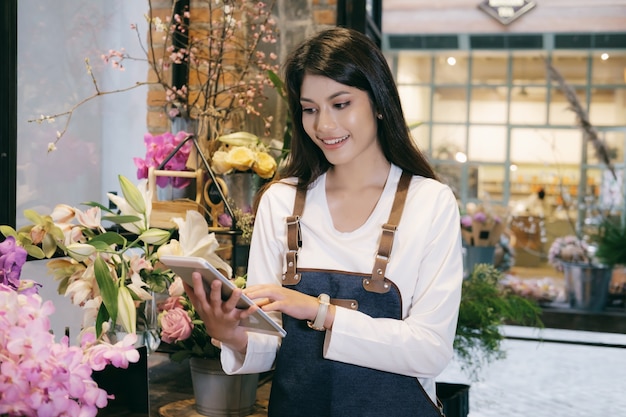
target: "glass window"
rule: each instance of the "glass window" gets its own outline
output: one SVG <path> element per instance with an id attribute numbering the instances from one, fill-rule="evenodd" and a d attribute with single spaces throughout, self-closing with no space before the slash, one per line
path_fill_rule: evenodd
<path id="1" fill-rule="evenodd" d="M 592 83 L 597 85 L 600 84 L 615 84 L 622 85 L 626 83 L 626 54 L 614 52 L 607 52 L 605 53 L 594 53 L 592 59 Z"/>
<path id="2" fill-rule="evenodd" d="M 507 121 L 507 88 L 503 87 L 473 87 L 471 91 L 470 114 L 470 122 L 475 123 L 494 123 L 505 124 Z"/>
<path id="3" fill-rule="evenodd" d="M 558 87 L 555 83 L 552 88 L 551 96 L 551 100 L 549 108 L 549 123 L 555 125 L 569 125 L 573 126 L 577 125 L 576 113 L 572 109 L 572 105 L 568 99 Z M 584 109 L 586 109 L 586 89 L 582 88 L 574 89 L 580 106 Z"/>
<path id="4" fill-rule="evenodd" d="M 582 52 L 572 51 L 568 52 L 556 51 L 552 58 L 552 65 L 567 82 L 569 85 L 579 85 L 583 86 L 587 84 L 588 56 L 586 52 Z"/>
<path id="5" fill-rule="evenodd" d="M 478 174 L 477 183 L 477 197 L 486 201 L 498 201 L 503 199 L 504 184 L 505 178 L 505 167 L 499 166 L 482 165 L 477 167 Z"/>
<path id="6" fill-rule="evenodd" d="M 404 54 L 400 54 L 398 58 L 398 63 L 397 80 L 398 84 L 406 84 L 429 83 L 431 82 L 431 56 L 423 56 L 406 53 Z"/>
<path id="7" fill-rule="evenodd" d="M 430 153 L 429 128 L 427 125 L 420 125 L 411 129 L 411 134 L 415 142 L 420 150 L 425 153 Z"/>
<path id="8" fill-rule="evenodd" d="M 509 121 L 513 124 L 546 124 L 547 108 L 547 89 L 544 87 L 522 86 L 520 87 L 514 87 L 511 92 Z"/>
<path id="9" fill-rule="evenodd" d="M 564 164 L 580 164 L 582 153 L 582 135 L 579 129 L 546 129 L 516 128 L 511 130 L 511 161 L 518 164 L 525 163 L 542 164 L 553 167 Z"/>
<path id="10" fill-rule="evenodd" d="M 431 88 L 429 87 L 403 85 L 398 87 L 399 94 L 402 104 L 405 117 L 409 125 L 416 122 L 423 122 L 430 119 L 430 104 Z"/>
<path id="11" fill-rule="evenodd" d="M 435 125 L 432 129 L 432 154 L 435 159 L 446 160 L 456 160 L 457 153 L 461 152 L 466 155 L 466 129 L 465 125 Z"/>
<path id="12" fill-rule="evenodd" d="M 613 126 L 626 124 L 626 89 L 598 88 L 592 88 L 590 93 L 591 95 L 591 101 L 589 111 L 589 119 L 593 126 Z"/>
<path id="13" fill-rule="evenodd" d="M 474 125 L 469 127 L 469 142 L 467 155 L 469 160 L 473 161 L 496 162 L 504 162 L 506 159 L 506 154 L 507 134 L 506 127 L 502 126 L 486 126 Z"/>
<path id="14" fill-rule="evenodd" d="M 518 53 L 512 57 L 512 77 L 511 77 L 513 84 L 546 84 L 546 75 L 545 60 L 541 53 L 534 52 L 530 55 L 522 54 Z"/>
<path id="15" fill-rule="evenodd" d="M 490 53 L 489 55 L 480 55 L 474 54 L 472 61 L 472 84 L 507 84 L 508 58 L 507 56 L 495 56 Z"/>
<path id="16" fill-rule="evenodd" d="M 598 138 L 605 143 L 606 148 L 608 152 L 608 155 L 612 164 L 618 164 L 625 161 L 624 152 L 626 137 L 626 129 L 623 131 L 598 131 Z M 600 164 L 603 162 L 598 159 L 596 150 L 593 142 L 588 142 L 588 164 Z"/>
<path id="17" fill-rule="evenodd" d="M 468 61 L 467 54 L 456 51 L 448 53 L 444 53 L 434 56 L 435 64 L 434 75 L 435 83 L 440 84 L 467 84 L 468 78 Z"/>
<path id="18" fill-rule="evenodd" d="M 436 87 L 433 99 L 433 122 L 465 122 L 467 118 L 467 95 L 465 87 Z"/>

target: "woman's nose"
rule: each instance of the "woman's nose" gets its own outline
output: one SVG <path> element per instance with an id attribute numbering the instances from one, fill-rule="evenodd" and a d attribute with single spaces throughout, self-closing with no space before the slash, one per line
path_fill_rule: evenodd
<path id="1" fill-rule="evenodd" d="M 333 113 L 327 109 L 320 109 L 318 113 L 317 124 L 316 128 L 320 131 L 326 131 L 334 129 L 336 126 L 336 124 Z"/>

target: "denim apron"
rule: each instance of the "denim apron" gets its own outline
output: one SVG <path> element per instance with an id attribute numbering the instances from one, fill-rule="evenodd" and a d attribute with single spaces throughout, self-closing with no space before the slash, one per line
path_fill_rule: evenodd
<path id="1" fill-rule="evenodd" d="M 441 417 L 440 410 L 431 400 L 416 378 L 325 359 L 322 355 L 325 333 L 309 328 L 306 321 L 283 315 L 283 326 L 287 333 L 278 352 L 270 396 L 268 417 L 387 417 Z M 288 250 L 286 257 L 287 267 L 283 282 L 284 286 L 315 297 L 322 293 L 330 294 L 331 304 L 360 311 L 375 318 L 385 318 L 402 319 L 402 301 L 398 288 L 384 277 L 396 227 L 399 222 L 411 177 L 409 173 L 403 173 L 399 183 L 389 220 L 383 227 L 380 243 L 372 274 L 361 274 L 339 271 L 328 271 L 297 268 L 297 253 L 302 244 L 299 225 L 299 219 L 304 207 L 306 191 L 298 188 L 293 215 L 287 218 Z"/>

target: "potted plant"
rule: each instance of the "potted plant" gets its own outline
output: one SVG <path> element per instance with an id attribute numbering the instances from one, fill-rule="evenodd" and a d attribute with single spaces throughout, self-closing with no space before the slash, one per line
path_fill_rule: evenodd
<path id="1" fill-rule="evenodd" d="M 480 369 L 491 361 L 503 358 L 506 354 L 502 347 L 503 334 L 502 324 L 518 324 L 539 327 L 543 326 L 540 318 L 541 310 L 535 302 L 516 294 L 509 288 L 502 284 L 503 273 L 491 264 L 477 264 L 462 285 L 462 295 L 454 344 L 454 350 L 463 370 L 467 372 L 471 380 L 477 380 Z M 438 395 L 444 406 L 444 414 L 449 417 L 465 417 L 469 411 L 469 386 L 464 384 L 452 384 L 438 382 L 437 387 Z"/>

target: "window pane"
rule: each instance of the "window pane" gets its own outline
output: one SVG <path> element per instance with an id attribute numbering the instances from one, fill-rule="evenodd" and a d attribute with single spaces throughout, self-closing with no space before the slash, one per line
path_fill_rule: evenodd
<path id="1" fill-rule="evenodd" d="M 475 54 L 472 59 L 472 84 L 507 84 L 507 78 L 508 58 L 505 56 L 483 56 Z"/>
<path id="2" fill-rule="evenodd" d="M 468 160 L 472 161 L 495 162 L 504 162 L 506 158 L 506 142 L 507 140 L 505 127 L 491 126 L 470 126 L 469 133 Z"/>
<path id="3" fill-rule="evenodd" d="M 530 129 L 520 128 L 511 130 L 511 162 L 518 164 L 524 163 L 543 164 L 551 166 L 557 166 L 563 164 L 580 164 L 582 153 L 582 133 L 577 129 Z"/>
<path id="4" fill-rule="evenodd" d="M 518 55 L 513 56 L 512 69 L 512 82 L 515 84 L 546 84 L 546 73 L 544 57 L 538 54 L 538 52 L 533 52 L 532 56 L 522 55 L 516 54 Z"/>
<path id="5" fill-rule="evenodd" d="M 604 132 L 598 132 L 599 139 L 605 142 L 609 157 L 612 164 L 619 164 L 624 162 L 625 133 L 620 131 L 608 131 Z M 588 146 L 588 164 L 600 164 L 605 163 L 597 158 L 596 150 L 593 144 L 589 141 Z"/>
<path id="6" fill-rule="evenodd" d="M 598 53 L 594 54 L 593 58 L 592 77 L 592 84 L 620 84 L 622 85 L 626 83 L 626 56 L 623 52 L 619 54 L 615 52 L 611 52 L 604 56 L 608 59 L 603 59 L 602 54 Z"/>
<path id="7" fill-rule="evenodd" d="M 499 123 L 504 124 L 507 120 L 507 105 L 506 88 L 490 87 L 474 87 L 471 92 L 470 115 L 470 121 L 473 123 Z"/>
<path id="8" fill-rule="evenodd" d="M 549 109 L 549 123 L 555 125 L 577 125 L 576 113 L 571 109 L 572 106 L 565 96 L 555 84 L 552 88 L 552 92 L 551 101 Z M 580 106 L 584 109 L 586 108 L 586 94 L 585 89 L 579 88 L 581 89 L 575 89 Z"/>
<path id="9" fill-rule="evenodd" d="M 466 140 L 466 129 L 464 125 L 437 125 L 432 128 L 433 150 L 432 154 L 435 159 L 455 161 L 456 153 L 459 152 L 466 154 L 465 144 Z"/>
<path id="10" fill-rule="evenodd" d="M 430 153 L 429 138 L 429 129 L 427 125 L 421 125 L 411 129 L 411 134 L 415 142 L 420 150 L 425 153 Z"/>
<path id="11" fill-rule="evenodd" d="M 513 88 L 511 96 L 510 112 L 509 119 L 512 124 L 546 124 L 547 108 L 546 87 L 540 87 L 522 86 Z"/>
<path id="12" fill-rule="evenodd" d="M 505 188 L 504 179 L 505 181 L 505 167 L 501 166 L 487 166 L 483 165 L 478 167 L 478 191 L 477 193 L 479 198 L 485 201 L 498 201 L 503 199 L 503 191 Z"/>
<path id="13" fill-rule="evenodd" d="M 438 122 L 465 122 L 467 117 L 467 98 L 466 89 L 463 87 L 439 87 L 435 90 L 433 106 L 433 121 Z"/>
<path id="14" fill-rule="evenodd" d="M 591 102 L 589 112 L 589 118 L 591 123 L 596 126 L 600 125 L 615 126 L 626 124 L 626 89 L 621 89 L 593 88 L 591 92 Z"/>
<path id="15" fill-rule="evenodd" d="M 468 78 L 468 60 L 466 55 L 456 51 L 452 52 L 454 53 L 437 55 L 435 58 L 435 68 L 434 72 L 435 76 L 435 83 L 440 84 L 459 84 L 466 85 Z"/>
<path id="16" fill-rule="evenodd" d="M 588 58 L 587 53 L 579 52 L 556 52 L 552 58 L 552 65 L 565 80 L 569 85 L 587 85 L 587 68 Z"/>
<path id="17" fill-rule="evenodd" d="M 423 122 L 430 119 L 430 87 L 406 86 L 399 86 L 398 89 L 405 117 L 409 125 L 416 122 Z"/>
<path id="18" fill-rule="evenodd" d="M 427 83 L 431 82 L 431 56 L 423 56 L 411 54 L 406 52 L 398 54 L 398 65 L 397 80 L 398 84 L 406 84 Z"/>

